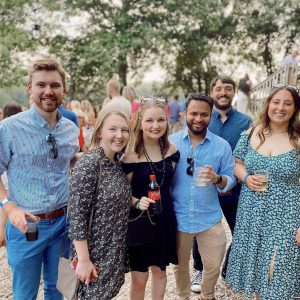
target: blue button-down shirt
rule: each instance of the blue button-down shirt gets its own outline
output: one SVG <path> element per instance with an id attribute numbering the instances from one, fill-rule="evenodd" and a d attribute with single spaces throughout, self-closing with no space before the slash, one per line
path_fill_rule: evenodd
<path id="1" fill-rule="evenodd" d="M 227 114 L 227 120 L 223 123 L 222 123 L 220 114 L 215 110 L 213 110 L 210 122 L 208 127 L 210 131 L 226 140 L 231 145 L 232 151 L 234 150 L 242 132 L 248 129 L 252 125 L 252 121 L 250 117 L 232 108 Z"/>
<path id="2" fill-rule="evenodd" d="M 0 174 L 7 170 L 8 180 L 8 200 L 12 201 L 20 208 L 33 213 L 40 213 L 49 212 L 62 207 L 66 205 L 68 200 L 68 170 L 71 159 L 79 149 L 78 142 L 79 129 L 69 120 L 63 117 L 59 113 L 59 119 L 55 128 L 51 128 L 48 122 L 37 113 L 34 107 L 27 111 L 15 115 L 0 122 Z M 55 138 L 58 151 L 58 155 L 57 159 L 51 159 L 49 156 L 50 145 L 46 143 L 46 136 L 51 132 Z"/>
<path id="3" fill-rule="evenodd" d="M 188 127 L 186 129 L 170 136 L 170 140 L 175 144 L 180 152 L 180 159 L 176 167 L 172 187 L 172 192 L 175 212 L 179 231 L 190 233 L 194 233 L 203 231 L 211 227 L 222 219 L 222 213 L 218 197 L 218 192 L 224 192 L 233 187 L 235 183 L 234 170 L 234 162 L 230 145 L 223 139 L 214 134 L 208 130 L 205 139 L 193 149 L 191 141 L 188 134 Z M 195 183 L 198 168 L 206 165 L 210 165 L 216 173 L 227 177 L 228 181 L 226 186 L 222 189 L 217 188 L 215 184 L 210 184 L 204 187 L 198 186 Z M 194 158 L 194 176 L 187 175 L 186 170 L 188 166 L 186 158 L 192 154 Z"/>

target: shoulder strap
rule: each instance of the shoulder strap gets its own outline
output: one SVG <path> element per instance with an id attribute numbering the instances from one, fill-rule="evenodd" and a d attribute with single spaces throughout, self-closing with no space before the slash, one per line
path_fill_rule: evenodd
<path id="1" fill-rule="evenodd" d="M 252 127 L 247 139 L 247 143 L 249 143 L 255 129 L 255 127 Z"/>

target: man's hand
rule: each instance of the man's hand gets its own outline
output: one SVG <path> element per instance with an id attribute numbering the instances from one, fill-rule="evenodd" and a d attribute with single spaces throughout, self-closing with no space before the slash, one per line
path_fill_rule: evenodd
<path id="1" fill-rule="evenodd" d="M 7 215 L 5 214 L 3 209 L 1 207 L 0 212 L 1 217 L 0 220 L 1 218 L 0 227 L 0 249 L 2 246 L 6 246 L 5 234 L 5 230 L 7 219 Z"/>
<path id="2" fill-rule="evenodd" d="M 11 224 L 18 228 L 21 232 L 25 233 L 26 232 L 28 228 L 27 221 L 26 219 L 30 219 L 34 221 L 38 221 L 38 218 L 31 214 L 15 206 L 12 202 L 8 202 L 7 204 L 3 206 L 4 211 L 7 215 L 10 220 Z"/>
<path id="3" fill-rule="evenodd" d="M 299 247 L 300 245 L 300 228 L 298 228 L 296 234 L 296 242 Z"/>

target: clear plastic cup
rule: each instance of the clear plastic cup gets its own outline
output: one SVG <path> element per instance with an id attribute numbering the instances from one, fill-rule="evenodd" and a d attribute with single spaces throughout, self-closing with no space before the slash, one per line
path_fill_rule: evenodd
<path id="1" fill-rule="evenodd" d="M 207 174 L 203 174 L 203 171 L 207 168 L 203 167 L 202 168 L 198 168 L 197 176 L 196 177 L 195 182 L 197 186 L 204 187 L 208 185 L 209 184 L 209 180 L 206 175 Z"/>
<path id="2" fill-rule="evenodd" d="M 28 228 L 25 234 L 26 236 L 26 240 L 29 241 L 34 241 L 38 239 L 39 228 L 39 224 L 40 218 L 36 217 L 39 219 L 35 221 L 34 221 L 30 219 L 27 219 L 27 222 Z"/>

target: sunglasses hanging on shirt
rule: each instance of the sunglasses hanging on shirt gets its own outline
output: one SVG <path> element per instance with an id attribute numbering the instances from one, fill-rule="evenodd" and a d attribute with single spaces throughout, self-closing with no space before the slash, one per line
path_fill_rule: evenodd
<path id="1" fill-rule="evenodd" d="M 46 137 L 46 142 L 47 142 L 49 146 L 50 144 L 49 157 L 52 159 L 56 159 L 58 156 L 58 150 L 56 144 L 56 140 L 53 134 L 49 133 Z"/>

